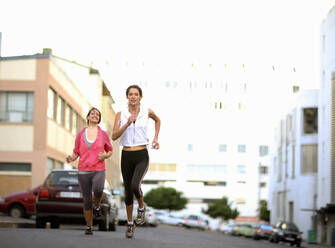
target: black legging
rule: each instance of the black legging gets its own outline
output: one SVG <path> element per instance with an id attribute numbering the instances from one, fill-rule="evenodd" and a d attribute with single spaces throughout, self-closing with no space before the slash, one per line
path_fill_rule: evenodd
<path id="1" fill-rule="evenodd" d="M 136 151 L 126 151 L 122 150 L 121 159 L 121 170 L 124 184 L 125 188 L 125 205 L 129 205 L 133 204 L 133 194 L 138 199 L 143 196 L 143 193 L 140 185 L 143 179 L 143 178 L 147 171 L 149 163 L 149 157 L 147 149 Z"/>

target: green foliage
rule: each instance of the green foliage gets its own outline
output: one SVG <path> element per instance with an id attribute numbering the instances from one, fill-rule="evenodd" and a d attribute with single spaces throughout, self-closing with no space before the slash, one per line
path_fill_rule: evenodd
<path id="1" fill-rule="evenodd" d="M 233 204 L 231 202 L 230 204 L 227 197 L 223 197 L 223 198 L 215 200 L 212 203 L 208 204 L 208 209 L 206 210 L 201 211 L 213 218 L 221 217 L 222 218 L 225 220 L 234 219 L 239 215 L 239 213 L 237 209 L 232 209 L 231 205 Z"/>
<path id="2" fill-rule="evenodd" d="M 168 187 L 160 187 L 153 189 L 146 193 L 144 197 L 144 201 L 150 206 L 156 209 L 162 209 L 177 210 L 175 211 L 180 210 L 185 208 L 188 201 L 187 198 L 183 197 L 181 192 L 176 191 L 174 188 Z"/>
<path id="3" fill-rule="evenodd" d="M 265 200 L 261 200 L 260 203 L 260 219 L 265 221 L 268 222 L 269 222 L 270 218 L 270 212 L 267 207 L 267 201 Z"/>

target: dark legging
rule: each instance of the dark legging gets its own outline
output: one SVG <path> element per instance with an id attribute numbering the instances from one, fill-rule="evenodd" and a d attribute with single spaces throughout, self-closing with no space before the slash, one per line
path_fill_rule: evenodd
<path id="1" fill-rule="evenodd" d="M 143 178 L 147 171 L 149 163 L 149 157 L 147 149 L 136 151 L 122 151 L 121 160 L 121 169 L 125 190 L 125 205 L 129 205 L 133 204 L 133 194 L 138 199 L 142 197 L 143 193 L 140 185 Z"/>
<path id="2" fill-rule="evenodd" d="M 104 187 L 105 179 L 105 171 L 92 171 L 90 172 L 86 172 L 85 174 L 81 174 L 80 171 L 78 175 L 78 180 L 80 185 L 83 197 L 84 205 L 84 209 L 87 210 L 91 210 L 93 206 L 92 193 L 93 190 L 95 198 L 99 198 L 102 196 Z"/>

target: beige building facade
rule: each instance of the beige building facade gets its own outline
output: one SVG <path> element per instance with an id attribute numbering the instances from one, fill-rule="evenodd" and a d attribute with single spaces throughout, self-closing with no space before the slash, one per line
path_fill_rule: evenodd
<path id="1" fill-rule="evenodd" d="M 110 92 L 97 70 L 52 55 L 50 50 L 46 50 L 41 54 L 27 56 L 5 57 L 0 57 L 0 135 L 3 142 L 0 143 L 0 196 L 10 193 L 29 189 L 42 183 L 49 172 L 53 169 L 59 169 L 75 167 L 75 163 L 71 165 L 66 164 L 65 157 L 72 152 L 76 135 L 85 124 L 86 115 L 89 109 L 94 106 L 102 111 L 102 121 L 100 126 L 110 134 L 115 117 L 115 113 L 112 107 L 113 100 Z M 106 171 L 107 179 L 114 190 L 120 188 L 119 145 L 114 142 L 114 150 L 112 158 L 106 161 Z"/>

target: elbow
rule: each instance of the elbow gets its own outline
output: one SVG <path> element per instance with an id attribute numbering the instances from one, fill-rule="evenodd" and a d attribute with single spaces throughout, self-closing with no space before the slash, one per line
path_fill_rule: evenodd
<path id="1" fill-rule="evenodd" d="M 112 139 L 113 141 L 117 140 L 118 137 L 114 134 L 112 134 Z"/>

